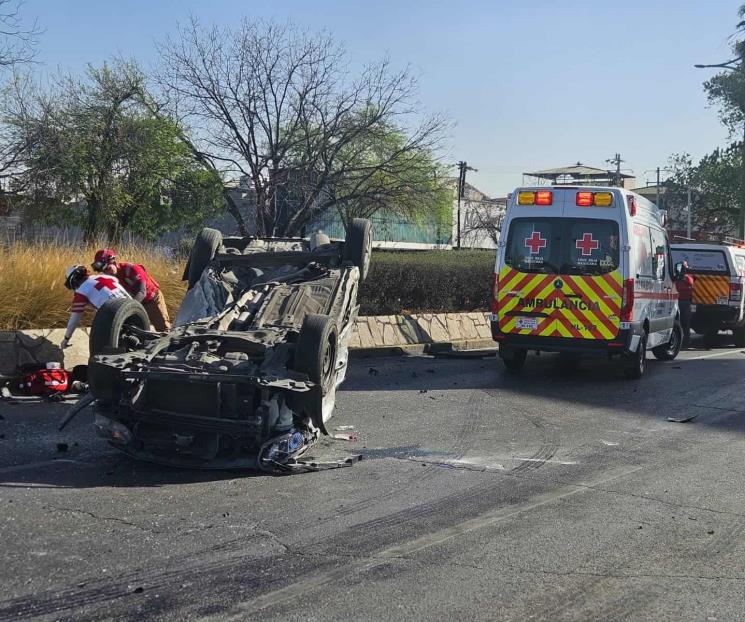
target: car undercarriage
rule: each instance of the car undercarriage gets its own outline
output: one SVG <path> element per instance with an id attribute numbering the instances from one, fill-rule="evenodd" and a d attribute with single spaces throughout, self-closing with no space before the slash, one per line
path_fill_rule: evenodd
<path id="1" fill-rule="evenodd" d="M 317 463 L 303 463 L 298 459 L 321 437 L 334 410 L 336 391 L 345 378 L 348 358 L 347 346 L 358 310 L 357 291 L 368 270 L 371 256 L 371 228 L 368 220 L 356 219 L 350 225 L 345 242 L 332 241 L 320 233 L 309 238 L 223 238 L 217 230 L 203 229 L 193 247 L 183 276 L 190 284 L 170 333 L 152 332 L 143 306 L 131 299 L 112 300 L 100 308 L 91 330 L 91 357 L 88 373 L 98 433 L 116 447 L 137 458 L 184 467 L 215 468 L 256 468 L 274 473 L 321 468 Z"/>

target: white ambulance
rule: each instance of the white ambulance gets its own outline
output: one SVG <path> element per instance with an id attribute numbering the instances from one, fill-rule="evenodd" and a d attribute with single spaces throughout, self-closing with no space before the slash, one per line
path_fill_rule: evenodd
<path id="1" fill-rule="evenodd" d="M 615 187 L 594 187 L 546 186 L 518 188 L 510 197 L 498 248 L 494 274 L 491 324 L 493 337 L 499 344 L 500 357 L 508 371 L 517 372 L 523 368 L 528 350 L 619 356 L 626 377 L 634 379 L 643 376 L 647 349 L 659 359 L 673 360 L 683 343 L 670 249 L 664 226 L 664 214 L 652 203 L 635 193 Z"/>

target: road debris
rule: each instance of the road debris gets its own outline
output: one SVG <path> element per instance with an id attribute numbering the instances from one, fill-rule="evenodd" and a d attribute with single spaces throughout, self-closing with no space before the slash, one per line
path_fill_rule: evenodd
<path id="1" fill-rule="evenodd" d="M 665 419 L 670 422 L 681 423 L 687 423 L 693 421 L 700 415 L 696 414 L 690 416 L 678 418 L 669 416 Z"/>
<path id="2" fill-rule="evenodd" d="M 350 433 L 337 433 L 333 434 L 332 438 L 336 440 L 343 440 L 353 442 L 358 442 L 358 436 L 356 432 L 352 432 Z"/>

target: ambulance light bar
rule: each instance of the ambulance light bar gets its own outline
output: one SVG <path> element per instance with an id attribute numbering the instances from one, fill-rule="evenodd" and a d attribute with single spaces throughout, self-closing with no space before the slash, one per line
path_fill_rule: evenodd
<path id="1" fill-rule="evenodd" d="M 576 205 L 582 207 L 588 207 L 592 206 L 601 207 L 608 207 L 612 206 L 613 200 L 613 194 L 609 192 L 595 192 L 581 191 L 576 193 Z"/>
<path id="2" fill-rule="evenodd" d="M 522 191 L 518 193 L 518 205 L 529 205 L 548 206 L 552 205 L 553 199 L 553 191 Z"/>

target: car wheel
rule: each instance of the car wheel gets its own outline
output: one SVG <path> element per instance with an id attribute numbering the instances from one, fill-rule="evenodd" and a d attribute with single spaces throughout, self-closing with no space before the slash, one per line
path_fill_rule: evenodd
<path id="1" fill-rule="evenodd" d="M 346 232 L 346 237 L 343 250 L 343 259 L 352 263 L 358 267 L 360 272 L 360 281 L 364 282 L 368 274 L 372 250 L 372 224 L 368 219 L 354 218 Z"/>
<path id="2" fill-rule="evenodd" d="M 719 339 L 718 330 L 708 330 L 704 333 L 703 340 L 704 346 L 708 349 L 714 348 L 718 345 Z"/>
<path id="3" fill-rule="evenodd" d="M 733 330 L 734 339 L 734 343 L 736 347 L 745 347 L 745 326 L 741 327 Z"/>
<path id="4" fill-rule="evenodd" d="M 222 244 L 222 233 L 215 229 L 207 228 L 203 228 L 197 236 L 190 252 L 183 279 L 188 281 L 188 289 L 191 289 L 199 280 L 206 267 L 214 258 L 217 251 Z"/>
<path id="5" fill-rule="evenodd" d="M 674 360 L 679 353 L 682 345 L 683 335 L 682 327 L 680 323 L 676 321 L 673 327 L 669 342 L 660 346 L 653 348 L 652 352 L 657 359 L 664 360 Z"/>
<path id="6" fill-rule="evenodd" d="M 523 370 L 527 356 L 527 349 L 508 347 L 506 348 L 500 348 L 500 357 L 508 373 L 518 373 Z"/>
<path id="7" fill-rule="evenodd" d="M 307 374 L 311 381 L 319 385 L 324 394 L 333 389 L 335 380 L 335 375 L 338 350 L 338 335 L 336 325 L 329 316 L 318 314 L 307 314 L 303 322 L 295 347 L 295 361 L 294 368 L 298 371 Z"/>
<path id="8" fill-rule="evenodd" d="M 91 327 L 89 341 L 90 356 L 118 350 L 127 350 L 127 345 L 123 340 L 125 326 L 130 325 L 142 330 L 150 331 L 150 320 L 142 304 L 132 298 L 118 298 L 109 300 L 100 307 L 94 317 Z"/>
<path id="9" fill-rule="evenodd" d="M 641 379 L 644 373 L 646 364 L 647 338 L 646 332 L 641 337 L 641 338 L 636 352 L 631 354 L 628 358 L 624 370 L 625 376 L 629 379 Z"/>

